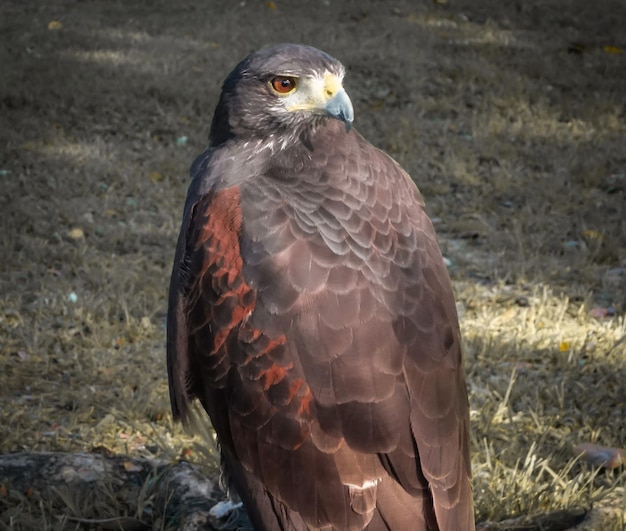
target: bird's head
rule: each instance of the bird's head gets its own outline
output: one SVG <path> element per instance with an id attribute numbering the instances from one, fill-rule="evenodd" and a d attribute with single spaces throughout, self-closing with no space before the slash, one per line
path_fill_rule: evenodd
<path id="1" fill-rule="evenodd" d="M 296 138 L 306 129 L 328 118 L 343 121 L 348 132 L 354 117 L 351 100 L 342 86 L 345 69 L 341 63 L 323 52 L 308 46 L 292 44 L 282 44 L 264 47 L 243 60 L 225 80 L 211 129 L 211 141 L 214 146 L 234 137 L 245 138 L 279 135 Z"/>

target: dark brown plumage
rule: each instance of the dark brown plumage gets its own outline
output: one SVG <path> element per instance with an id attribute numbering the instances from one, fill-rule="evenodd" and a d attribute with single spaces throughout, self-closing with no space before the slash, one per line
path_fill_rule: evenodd
<path id="1" fill-rule="evenodd" d="M 468 442 L 468 407 L 461 353 L 461 340 L 452 289 L 432 226 L 417 188 L 400 166 L 351 129 L 352 105 L 341 85 L 343 66 L 320 50 L 298 45 L 269 46 L 247 57 L 226 80 L 211 128 L 211 145 L 194 163 L 171 280 L 168 325 L 168 369 L 174 418 L 186 419 L 190 401 L 197 397 L 209 415 L 220 441 L 225 471 L 242 499 L 256 530 L 469 530 L 474 529 Z"/>

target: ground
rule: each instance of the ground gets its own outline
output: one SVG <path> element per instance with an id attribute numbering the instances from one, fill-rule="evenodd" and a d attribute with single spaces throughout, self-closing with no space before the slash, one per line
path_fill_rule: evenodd
<path id="1" fill-rule="evenodd" d="M 450 264 L 466 343 L 477 520 L 495 520 L 577 506 L 626 506 L 624 467 L 598 471 L 574 457 L 576 444 L 594 443 L 616 448 L 626 448 L 626 43 L 626 4 L 620 0 L 541 0 L 502 2 L 498 0 L 376 1 L 159 1 L 58 0 L 54 2 L 5 0 L 0 8 L 0 453 L 45 450 L 80 451 L 101 447 L 117 453 L 215 464 L 204 439 L 185 434 L 170 417 L 164 356 L 167 285 L 191 161 L 206 145 L 210 121 L 223 78 L 245 54 L 269 42 L 303 42 L 324 49 L 347 65 L 346 87 L 355 105 L 355 128 L 405 166 L 423 192 Z M 0 528 L 21 529 L 38 517 L 37 529 L 73 529 L 56 508 L 0 486 Z M 133 508 L 99 507 L 97 516 L 115 515 Z M 603 529 L 623 529 L 617 518 Z"/>

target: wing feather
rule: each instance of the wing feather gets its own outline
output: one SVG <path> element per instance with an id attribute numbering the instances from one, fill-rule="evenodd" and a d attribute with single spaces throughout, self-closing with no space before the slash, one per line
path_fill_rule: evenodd
<path id="1" fill-rule="evenodd" d="M 308 164 L 300 164 L 297 175 L 289 175 L 287 154 L 274 156 L 273 162 L 279 169 L 253 173 L 248 178 L 216 179 L 213 187 L 204 182 L 187 202 L 172 279 L 168 331 L 168 366 L 174 415 L 185 417 L 190 399 L 199 398 L 208 412 L 233 469 L 242 489 L 257 493 L 260 483 L 273 501 L 258 501 L 259 507 L 272 507 L 274 519 L 286 518 L 285 529 L 303 529 L 289 513 L 296 512 L 314 529 L 473 529 L 468 442 L 468 409 L 461 355 L 461 341 L 453 293 L 433 229 L 416 186 L 395 162 L 354 133 L 338 136 L 335 124 L 329 124 L 327 134 L 309 140 Z M 203 158 L 195 167 L 205 182 L 218 163 Z"/>

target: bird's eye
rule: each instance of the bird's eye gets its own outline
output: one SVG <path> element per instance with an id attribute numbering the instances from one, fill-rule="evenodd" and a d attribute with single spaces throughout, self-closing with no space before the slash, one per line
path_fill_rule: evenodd
<path id="1" fill-rule="evenodd" d="M 295 90 L 297 83 L 296 78 L 284 76 L 277 76 L 272 79 L 270 83 L 272 87 L 277 93 L 282 94 L 287 94 Z"/>

